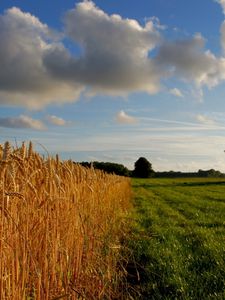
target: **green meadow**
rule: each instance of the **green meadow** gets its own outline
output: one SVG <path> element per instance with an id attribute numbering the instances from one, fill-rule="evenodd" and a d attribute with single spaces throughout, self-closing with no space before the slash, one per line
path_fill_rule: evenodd
<path id="1" fill-rule="evenodd" d="M 127 267 L 131 298 L 136 299 L 194 299 L 198 300 L 225 299 L 225 179 L 218 179 L 191 178 L 186 179 L 132 179 L 134 211 L 132 216 L 133 222 L 130 237 L 126 242 L 130 255 Z"/>

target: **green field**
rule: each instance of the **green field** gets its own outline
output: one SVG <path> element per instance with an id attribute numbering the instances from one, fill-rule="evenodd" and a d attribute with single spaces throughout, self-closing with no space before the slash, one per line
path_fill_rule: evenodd
<path id="1" fill-rule="evenodd" d="M 134 213 L 132 217 L 135 221 L 132 227 L 130 238 L 127 242 L 130 252 L 130 261 L 127 267 L 129 274 L 128 279 L 134 299 L 194 299 L 198 300 L 213 299 L 225 300 L 225 181 L 221 179 L 201 179 L 133 179 L 132 183 L 134 194 Z"/>

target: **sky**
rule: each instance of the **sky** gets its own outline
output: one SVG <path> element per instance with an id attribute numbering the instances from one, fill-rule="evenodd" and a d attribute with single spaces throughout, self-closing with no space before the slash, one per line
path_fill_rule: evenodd
<path id="1" fill-rule="evenodd" d="M 107 161 L 121 163 L 133 170 L 135 160 L 142 156 L 150 160 L 155 171 L 195 171 L 214 168 L 225 173 L 225 0 L 128 0 L 118 1 L 100 0 L 92 1 L 0 0 L 0 143 L 9 140 L 15 147 L 23 141 L 33 141 L 35 149 L 42 153 L 59 154 L 62 159 L 71 159 L 75 161 Z"/>

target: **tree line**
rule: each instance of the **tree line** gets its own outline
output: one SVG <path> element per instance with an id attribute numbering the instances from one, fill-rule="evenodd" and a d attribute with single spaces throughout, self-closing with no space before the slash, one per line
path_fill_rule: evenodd
<path id="1" fill-rule="evenodd" d="M 115 163 L 109 162 L 101 162 L 97 161 L 91 162 L 80 162 L 81 165 L 88 168 L 92 167 L 96 169 L 102 170 L 108 173 L 129 177 L 146 178 L 154 177 L 157 178 L 166 178 L 199 177 L 204 177 L 202 178 L 211 177 L 225 177 L 225 174 L 213 169 L 205 170 L 201 170 L 201 169 L 196 172 L 192 172 L 168 171 L 158 172 L 153 170 L 152 165 L 145 157 L 140 157 L 134 164 L 134 170 L 130 170 L 122 164 Z"/>

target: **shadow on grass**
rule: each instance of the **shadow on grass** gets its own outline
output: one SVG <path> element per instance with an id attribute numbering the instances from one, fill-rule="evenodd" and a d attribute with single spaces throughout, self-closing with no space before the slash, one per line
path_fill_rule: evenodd
<path id="1" fill-rule="evenodd" d="M 136 184 L 133 184 L 133 187 L 136 188 L 142 188 L 146 189 L 151 188 L 160 188 L 177 187 L 186 187 L 190 186 L 191 187 L 205 186 L 220 185 L 224 185 L 225 187 L 225 181 L 203 181 L 199 182 L 180 182 L 172 183 L 174 182 L 162 184 L 149 183 L 145 183 L 141 184 L 140 183 Z"/>
<path id="2" fill-rule="evenodd" d="M 140 239 L 132 239 L 134 240 L 129 240 L 127 245 L 129 249 L 132 249 L 133 256 L 127 262 L 125 268 L 127 272 L 127 280 L 130 292 L 129 296 L 133 299 L 149 300 L 150 299 L 183 299 L 183 292 L 180 285 L 175 282 L 171 282 L 170 278 L 163 275 L 167 273 L 167 267 L 162 261 L 152 255 L 150 248 L 151 239 L 146 240 Z"/>

